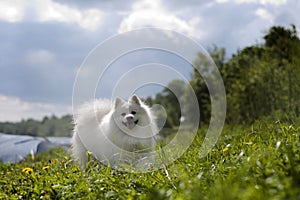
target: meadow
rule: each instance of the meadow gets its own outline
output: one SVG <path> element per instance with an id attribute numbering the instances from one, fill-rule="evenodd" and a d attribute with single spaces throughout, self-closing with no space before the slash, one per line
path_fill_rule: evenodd
<path id="1" fill-rule="evenodd" d="M 112 169 L 91 161 L 84 173 L 68 153 L 61 149 L 52 150 L 46 153 L 39 154 L 34 157 L 28 156 L 26 160 L 20 163 L 10 164 L 0 163 L 0 199 L 128 199 L 210 199 L 300 199 L 300 125 L 291 121 L 284 122 L 260 120 L 251 125 L 245 125 L 225 126 L 217 144 L 205 158 L 199 159 L 198 152 L 204 137 L 206 129 L 201 128 L 189 149 L 175 162 L 167 166 L 167 170 L 161 169 L 153 172 L 143 173 L 129 173 Z"/>

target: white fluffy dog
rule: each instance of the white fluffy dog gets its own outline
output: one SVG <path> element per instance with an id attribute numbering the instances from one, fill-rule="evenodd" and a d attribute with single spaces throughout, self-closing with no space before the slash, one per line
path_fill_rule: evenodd
<path id="1" fill-rule="evenodd" d="M 82 105 L 74 114 L 74 118 L 75 126 L 72 141 L 72 150 L 75 158 L 81 165 L 84 168 L 87 162 L 87 152 L 89 152 L 98 160 L 111 166 L 116 166 L 121 161 L 125 160 L 128 162 L 133 163 L 142 157 L 137 155 L 145 156 L 153 151 L 156 144 L 154 136 L 157 134 L 158 130 L 153 113 L 152 113 L 150 108 L 146 105 L 134 94 L 127 102 L 119 98 L 117 98 L 113 104 L 108 100 L 96 100 Z"/>

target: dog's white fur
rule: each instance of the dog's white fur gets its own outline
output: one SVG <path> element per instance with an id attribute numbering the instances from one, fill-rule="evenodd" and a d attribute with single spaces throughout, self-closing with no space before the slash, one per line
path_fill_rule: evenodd
<path id="1" fill-rule="evenodd" d="M 74 113 L 74 118 L 75 126 L 72 141 L 72 150 L 75 158 L 84 168 L 87 162 L 87 151 L 91 153 L 97 160 L 108 162 L 112 166 L 116 165 L 121 160 L 125 157 L 128 159 L 128 157 L 132 158 L 132 163 L 137 159 L 135 151 L 144 150 L 143 154 L 155 146 L 155 141 L 154 137 L 157 133 L 158 129 L 153 115 L 150 108 L 141 101 L 138 97 L 133 95 L 127 103 L 124 100 L 117 98 L 113 104 L 107 99 L 97 100 L 84 104 Z"/>

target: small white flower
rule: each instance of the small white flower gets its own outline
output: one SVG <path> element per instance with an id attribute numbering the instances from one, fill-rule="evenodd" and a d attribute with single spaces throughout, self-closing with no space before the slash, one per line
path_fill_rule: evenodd
<path id="1" fill-rule="evenodd" d="M 276 146 L 275 152 L 276 151 L 279 149 L 279 148 L 281 144 L 281 141 L 277 141 Z"/>
<path id="2" fill-rule="evenodd" d="M 243 150 L 242 150 L 239 155 L 239 157 L 242 157 L 244 154 Z"/>
<path id="3" fill-rule="evenodd" d="M 213 164 L 211 166 L 212 171 L 213 170 L 217 167 Z"/>
<path id="4" fill-rule="evenodd" d="M 202 179 L 201 178 L 203 174 L 203 172 L 199 172 L 197 176 L 198 179 Z"/>
<path id="5" fill-rule="evenodd" d="M 247 158 L 247 162 L 251 161 L 250 160 L 250 156 L 248 157 Z"/>

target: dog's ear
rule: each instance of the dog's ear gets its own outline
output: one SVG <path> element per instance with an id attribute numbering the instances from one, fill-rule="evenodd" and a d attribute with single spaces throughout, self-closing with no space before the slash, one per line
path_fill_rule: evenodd
<path id="1" fill-rule="evenodd" d="M 116 107 L 122 103 L 124 101 L 122 99 L 117 97 L 115 100 L 115 102 L 114 106 Z"/>
<path id="2" fill-rule="evenodd" d="M 141 101 L 138 96 L 134 95 L 133 95 L 130 100 L 132 102 L 140 106 L 141 105 Z"/>

